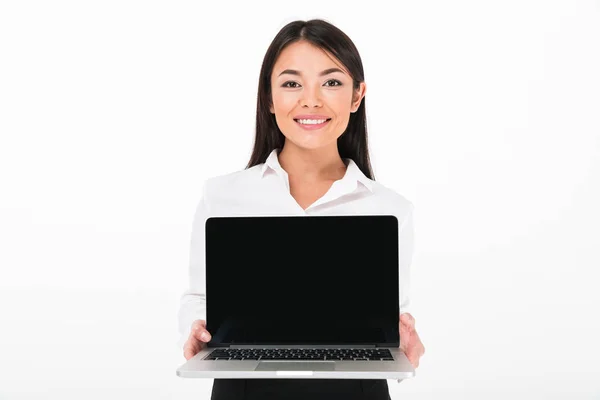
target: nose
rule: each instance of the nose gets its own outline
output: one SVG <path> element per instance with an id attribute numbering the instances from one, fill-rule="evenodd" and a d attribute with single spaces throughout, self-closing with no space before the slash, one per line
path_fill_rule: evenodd
<path id="1" fill-rule="evenodd" d="M 315 88 L 306 85 L 302 92 L 300 99 L 300 105 L 303 107 L 318 107 L 322 106 L 322 101 L 320 95 L 319 87 Z"/>

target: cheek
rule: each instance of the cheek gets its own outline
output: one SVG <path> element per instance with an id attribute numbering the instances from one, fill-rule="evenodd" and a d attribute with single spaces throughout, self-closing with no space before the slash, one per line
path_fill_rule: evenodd
<path id="1" fill-rule="evenodd" d="M 349 114 L 351 109 L 351 104 L 347 97 L 337 96 L 333 97 L 327 101 L 328 106 L 336 115 L 337 119 L 342 119 L 347 118 Z"/>
<path id="2" fill-rule="evenodd" d="M 289 112 L 296 105 L 297 99 L 293 94 L 287 93 L 273 93 L 273 101 L 276 112 L 280 112 L 285 113 Z"/>
<path id="3" fill-rule="evenodd" d="M 328 107 L 333 110 L 336 114 L 340 115 L 344 115 L 350 112 L 351 106 L 351 92 L 346 93 L 346 91 L 340 91 L 338 92 L 331 92 L 330 95 L 325 95 L 324 99 Z"/>

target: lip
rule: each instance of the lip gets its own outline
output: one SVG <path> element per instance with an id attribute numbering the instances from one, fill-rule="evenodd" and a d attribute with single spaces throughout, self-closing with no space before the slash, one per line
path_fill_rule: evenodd
<path id="1" fill-rule="evenodd" d="M 313 115 L 310 114 L 306 115 L 299 115 L 292 117 L 295 119 L 330 119 L 330 117 L 323 115 Z"/>
<path id="2" fill-rule="evenodd" d="M 320 124 L 305 124 L 307 125 L 302 124 L 297 121 L 295 121 L 299 127 L 300 127 L 305 130 L 317 130 L 322 128 L 326 126 L 330 121 L 328 118 L 325 122 Z M 313 118 L 316 119 L 325 119 L 327 118 Z M 310 119 L 312 118 L 308 118 L 306 119 Z M 299 118 L 302 119 L 304 118 Z"/>

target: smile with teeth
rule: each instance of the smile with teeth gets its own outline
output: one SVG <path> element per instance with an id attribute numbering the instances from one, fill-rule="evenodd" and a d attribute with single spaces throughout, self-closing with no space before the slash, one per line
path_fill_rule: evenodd
<path id="1" fill-rule="evenodd" d="M 331 120 L 329 119 L 320 119 L 316 120 L 308 119 L 296 119 L 296 123 L 297 122 L 304 125 L 316 125 L 321 124 L 325 122 Z"/>

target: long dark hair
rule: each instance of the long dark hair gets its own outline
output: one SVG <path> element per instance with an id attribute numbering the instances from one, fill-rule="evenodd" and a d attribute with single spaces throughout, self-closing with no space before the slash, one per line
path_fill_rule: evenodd
<path id="1" fill-rule="evenodd" d="M 259 78 L 256 117 L 256 128 L 254 145 L 252 154 L 246 168 L 252 167 L 265 162 L 269 154 L 275 149 L 283 149 L 285 137 L 279 129 L 276 120 L 275 115 L 270 112 L 272 98 L 271 93 L 271 77 L 276 60 L 285 47 L 301 40 L 305 41 L 330 53 L 342 63 L 348 71 L 353 79 L 353 87 L 355 91 L 360 88 L 360 83 L 364 81 L 364 74 L 362 62 L 358 51 L 351 39 L 337 27 L 321 19 L 314 19 L 306 21 L 299 20 L 289 23 L 282 28 L 271 43 L 264 57 Z M 370 162 L 368 149 L 365 102 L 365 96 L 356 112 L 351 113 L 347 128 L 338 139 L 338 148 L 341 158 L 351 158 L 367 177 L 374 180 L 374 176 Z"/>

